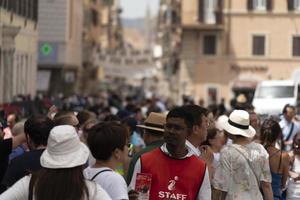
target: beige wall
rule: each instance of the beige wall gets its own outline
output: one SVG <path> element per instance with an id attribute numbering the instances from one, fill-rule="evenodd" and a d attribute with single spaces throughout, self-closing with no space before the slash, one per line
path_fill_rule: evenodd
<path id="1" fill-rule="evenodd" d="M 197 24 L 198 20 L 198 0 L 183 0 L 182 2 L 181 0 L 182 14 L 182 24 Z"/>
<path id="2" fill-rule="evenodd" d="M 228 100 L 233 97 L 232 88 L 234 81 L 239 79 L 244 80 L 254 80 L 258 81 L 268 79 L 291 79 L 295 71 L 300 68 L 300 58 L 292 57 L 292 35 L 297 33 L 300 28 L 300 12 L 287 12 L 286 0 L 273 0 L 273 6 L 274 10 L 270 13 L 266 12 L 247 12 L 247 0 L 230 0 L 226 0 L 224 6 L 224 20 L 223 29 L 216 28 L 213 24 L 210 31 L 201 29 L 200 24 L 194 29 L 183 29 L 182 42 L 182 51 L 181 56 L 182 60 L 181 67 L 181 75 L 180 80 L 185 83 L 185 90 L 181 90 L 181 94 L 187 94 L 195 96 L 197 100 L 201 98 L 207 101 L 207 87 L 216 87 L 218 91 L 218 101 L 222 96 Z M 208 33 L 217 35 L 217 55 L 213 56 L 203 56 L 202 51 L 203 35 Z M 262 57 L 252 56 L 252 34 L 262 34 L 266 35 L 266 55 Z M 183 1 L 182 8 L 183 25 L 189 25 L 192 21 L 192 13 L 197 13 L 198 2 L 193 0 L 194 4 L 189 2 Z M 234 69 L 233 66 L 238 66 L 239 70 Z M 227 55 L 227 49 L 230 50 Z"/>
<path id="3" fill-rule="evenodd" d="M 224 7 L 225 11 L 231 10 L 229 11 L 233 12 L 246 12 L 247 10 L 247 0 L 224 0 Z M 273 0 L 273 8 L 272 12 L 282 12 L 286 13 L 287 7 L 287 0 Z"/>
<path id="4" fill-rule="evenodd" d="M 254 18 L 243 16 L 235 16 L 231 18 L 231 28 L 230 33 L 231 39 L 230 41 L 232 46 L 233 52 L 231 52 L 235 57 L 242 58 L 253 58 L 252 53 L 252 34 L 262 34 L 266 36 L 266 55 L 264 59 L 288 59 L 292 58 L 292 35 L 296 34 L 300 27 L 300 19 L 299 21 L 300 13 L 282 16 L 258 15 Z"/>
<path id="5" fill-rule="evenodd" d="M 83 21 L 83 5 L 82 0 L 69 0 L 68 3 L 69 8 L 67 14 L 68 12 L 68 18 L 67 16 L 69 26 L 68 27 L 67 51 L 66 56 L 66 63 L 67 63 L 73 66 L 77 66 L 81 67 L 82 61 L 82 41 Z"/>

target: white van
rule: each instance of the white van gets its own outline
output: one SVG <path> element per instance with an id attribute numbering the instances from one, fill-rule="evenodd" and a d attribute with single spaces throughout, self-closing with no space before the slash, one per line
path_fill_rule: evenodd
<path id="1" fill-rule="evenodd" d="M 298 97 L 298 84 L 291 80 L 271 80 L 269 81 L 263 81 L 257 85 L 255 92 L 254 98 L 252 103 L 255 108 L 255 112 L 260 115 L 264 116 L 271 115 L 278 115 L 282 113 L 282 110 L 285 105 L 288 104 L 295 106 L 297 105 Z"/>

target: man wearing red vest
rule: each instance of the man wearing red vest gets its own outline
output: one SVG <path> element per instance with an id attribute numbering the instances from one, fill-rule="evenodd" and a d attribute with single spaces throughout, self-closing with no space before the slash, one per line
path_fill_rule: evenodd
<path id="1" fill-rule="evenodd" d="M 210 200 L 211 196 L 210 183 L 205 163 L 194 155 L 185 145 L 186 139 L 191 132 L 193 127 L 193 116 L 181 107 L 172 110 L 168 113 L 166 121 L 164 138 L 165 142 L 161 147 L 157 148 L 152 151 L 142 155 L 135 165 L 133 176 L 128 189 L 134 189 L 135 187 L 137 173 L 142 173 L 151 174 L 150 200 L 168 199 L 203 200 Z"/>

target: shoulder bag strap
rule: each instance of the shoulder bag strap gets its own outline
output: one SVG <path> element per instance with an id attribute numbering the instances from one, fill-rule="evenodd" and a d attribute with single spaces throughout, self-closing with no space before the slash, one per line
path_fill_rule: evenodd
<path id="1" fill-rule="evenodd" d="M 258 178 L 256 173 L 255 172 L 255 171 L 252 166 L 250 162 L 247 158 L 237 147 L 233 146 L 231 146 L 235 148 L 234 149 L 242 155 L 247 162 L 252 172 L 255 176 L 257 183 L 258 187 L 260 187 L 260 183 L 259 178 Z"/>
<path id="2" fill-rule="evenodd" d="M 289 140 L 292 135 L 292 134 L 294 127 L 294 123 L 293 121 L 288 135 L 285 141 L 289 141 Z"/>
<path id="3" fill-rule="evenodd" d="M 101 173 L 109 171 L 113 171 L 110 169 L 106 169 L 101 171 L 100 171 L 93 176 L 90 180 L 92 181 Z"/>
<path id="4" fill-rule="evenodd" d="M 29 182 L 29 189 L 28 200 L 33 200 L 33 195 L 34 185 L 36 181 L 37 177 L 35 174 L 32 174 Z"/>

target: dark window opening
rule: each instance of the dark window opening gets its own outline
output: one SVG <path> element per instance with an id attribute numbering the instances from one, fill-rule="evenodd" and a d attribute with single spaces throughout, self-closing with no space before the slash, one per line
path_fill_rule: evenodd
<path id="1" fill-rule="evenodd" d="M 265 55 L 265 36 L 253 36 L 252 50 L 252 54 L 255 55 L 261 56 Z"/>
<path id="2" fill-rule="evenodd" d="M 214 35 L 205 35 L 203 39 L 203 54 L 206 55 L 215 55 L 216 53 L 216 36 Z"/>
<path id="3" fill-rule="evenodd" d="M 294 36 L 293 39 L 293 56 L 300 56 L 300 36 Z"/>
<path id="4" fill-rule="evenodd" d="M 99 22 L 98 16 L 98 12 L 94 10 L 91 10 L 91 16 L 93 25 L 97 26 Z"/>

